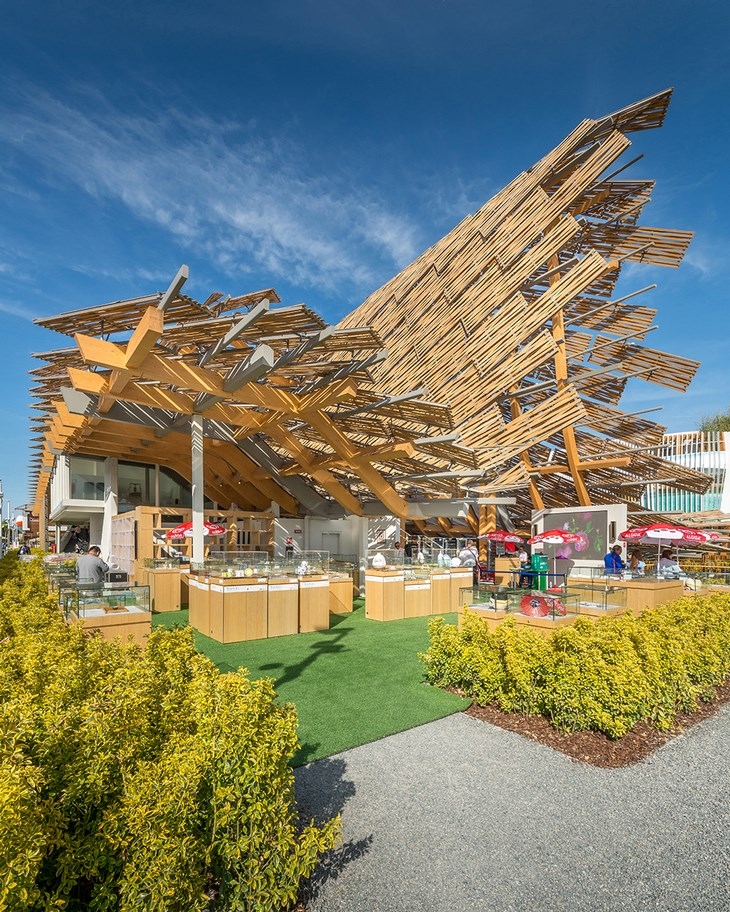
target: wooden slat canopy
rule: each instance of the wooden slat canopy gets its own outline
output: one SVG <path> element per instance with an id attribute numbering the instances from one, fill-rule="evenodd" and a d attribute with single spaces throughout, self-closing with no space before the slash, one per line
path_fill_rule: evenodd
<path id="1" fill-rule="evenodd" d="M 340 324 L 342 328 L 366 323 L 379 333 L 392 358 L 372 370 L 374 383 L 387 383 L 395 392 L 425 383 L 452 408 L 457 433 L 476 452 L 485 474 L 484 491 L 520 483 L 529 497 L 518 504 L 527 514 L 531 508 L 622 501 L 635 505 L 642 489 L 641 479 L 676 476 L 675 465 L 649 456 L 641 446 L 660 441 L 665 427 L 637 415 L 625 415 L 618 407 L 628 379 L 632 376 L 673 389 L 686 389 L 699 363 L 645 346 L 658 310 L 643 299 L 655 286 L 640 287 L 616 296 L 616 285 L 625 262 L 678 267 L 692 236 L 691 232 L 642 226 L 637 223 L 655 188 L 652 180 L 629 180 L 619 159 L 629 150 L 631 133 L 661 126 L 672 94 L 669 89 L 598 120 L 585 120 L 555 149 L 510 184 L 366 300 Z M 699 472 L 682 469 L 680 483 L 705 491 L 710 480 Z M 541 448 L 545 441 L 563 472 L 535 472 L 545 455 Z M 597 467 L 591 459 L 602 448 L 621 452 Z"/>
<path id="2" fill-rule="evenodd" d="M 706 491 L 708 476 L 660 458 L 649 447 L 660 442 L 664 427 L 618 406 L 631 377 L 684 391 L 698 368 L 698 362 L 649 347 L 658 309 L 649 284 L 617 294 L 616 286 L 625 263 L 633 263 L 631 281 L 642 265 L 678 267 L 692 236 L 688 231 L 643 226 L 638 223 L 655 187 L 653 180 L 628 178 L 630 134 L 661 126 L 673 91 L 666 90 L 597 120 L 585 120 L 556 147 L 374 293 L 335 328 L 304 304 L 283 306 L 273 287 L 231 298 L 215 291 L 202 303 L 182 294 L 180 273 L 167 290 L 36 321 L 40 325 L 74 337 L 76 346 L 36 355 L 43 363 L 31 373 L 40 451 L 35 461 L 38 499 L 44 495 L 57 453 L 67 452 L 111 453 L 140 461 L 165 461 L 186 476 L 189 415 L 201 414 L 205 421 L 207 481 L 219 500 L 256 508 L 268 498 L 292 512 L 309 510 L 302 498 L 360 513 L 366 500 L 376 498 L 396 515 L 407 516 L 411 496 L 462 496 L 465 489 L 516 495 L 516 522 L 524 524 L 533 508 L 624 501 L 636 512 L 646 479 L 668 478 L 692 491 Z M 68 406 L 69 388 L 87 404 L 80 412 Z M 438 519 L 434 528 L 454 531 L 452 520 Z M 476 512 L 467 521 L 472 530 L 479 522 Z"/>

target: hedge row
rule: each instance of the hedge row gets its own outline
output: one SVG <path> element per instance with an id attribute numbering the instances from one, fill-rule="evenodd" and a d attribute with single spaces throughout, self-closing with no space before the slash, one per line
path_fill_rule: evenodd
<path id="1" fill-rule="evenodd" d="M 0 587 L 0 910 L 134 910 L 191 912 L 204 909 L 273 910 L 288 907 L 297 897 L 301 878 L 310 876 L 321 854 L 334 845 L 340 824 L 337 818 L 320 826 L 298 826 L 290 759 L 297 746 L 295 712 L 291 705 L 278 705 L 271 681 L 250 681 L 245 672 L 220 674 L 210 661 L 194 651 L 191 630 L 153 631 L 146 649 L 85 637 L 78 627 L 67 628 L 46 592 L 40 561 L 19 565 Z"/>
<path id="2" fill-rule="evenodd" d="M 597 730 L 613 738 L 621 737 L 641 719 L 664 731 L 672 727 L 678 711 L 691 712 L 701 700 L 712 700 L 716 687 L 730 676 L 730 595 L 718 594 L 700 598 L 688 598 L 648 611 L 638 618 L 631 615 L 601 619 L 598 623 L 579 618 L 574 626 L 558 629 L 547 640 L 509 618 L 490 633 L 485 621 L 467 610 L 460 630 L 437 617 L 429 623 L 430 647 L 422 656 L 430 684 L 456 688 L 481 705 L 497 704 L 503 711 L 543 715 L 560 731 Z"/>

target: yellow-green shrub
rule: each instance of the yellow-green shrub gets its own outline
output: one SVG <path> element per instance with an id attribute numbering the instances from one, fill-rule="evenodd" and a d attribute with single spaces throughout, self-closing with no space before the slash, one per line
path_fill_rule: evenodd
<path id="1" fill-rule="evenodd" d="M 310 875 L 320 855 L 335 843 L 339 821 L 299 828 L 289 760 L 297 746 L 295 709 L 278 704 L 271 681 L 250 681 L 245 671 L 223 675 L 194 649 L 191 630 L 153 631 L 146 649 L 86 637 L 78 627 L 67 628 L 49 597 L 37 562 L 21 564 L 0 588 L 0 812 L 0 910 L 74 909 L 170 912 L 210 909 L 209 888 L 217 888 L 219 909 L 270 910 L 285 908 L 295 899 L 301 878 Z"/>
<path id="2" fill-rule="evenodd" d="M 457 688 L 482 705 L 494 703 L 504 710 L 545 715 L 557 728 L 567 731 L 591 729 L 601 731 L 614 738 L 624 735 L 638 720 L 646 720 L 662 730 L 672 727 L 678 711 L 691 711 L 700 699 L 712 699 L 716 687 L 730 675 L 730 596 L 720 593 L 701 598 L 688 598 L 647 612 L 637 619 L 629 615 L 592 622 L 581 618 L 571 627 L 559 629 L 546 640 L 509 618 L 490 633 L 485 622 L 467 610 L 460 630 L 438 618 L 429 625 L 430 647 L 423 657 L 427 679 L 433 684 Z"/>

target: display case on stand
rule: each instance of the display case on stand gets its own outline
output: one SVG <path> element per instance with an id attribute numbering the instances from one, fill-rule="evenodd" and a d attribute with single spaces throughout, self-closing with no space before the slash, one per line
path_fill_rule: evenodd
<path id="1" fill-rule="evenodd" d="M 405 618 L 426 616 L 430 615 L 432 610 L 431 597 L 431 575 L 429 569 L 416 565 L 404 567 L 404 585 L 403 614 Z"/>
<path id="2" fill-rule="evenodd" d="M 403 567 L 395 567 L 383 569 L 367 568 L 365 579 L 365 601 L 366 617 L 380 621 L 390 621 L 404 618 L 404 591 L 405 573 Z"/>
<path id="3" fill-rule="evenodd" d="M 268 628 L 268 636 L 272 637 L 295 634 L 299 632 L 299 580 L 296 576 L 282 572 L 268 578 L 267 624 Z"/>
<path id="4" fill-rule="evenodd" d="M 126 583 L 74 584 L 65 585 L 59 592 L 62 607 L 67 623 L 80 623 L 86 631 L 95 633 L 108 641 L 119 637 L 126 639 L 132 637 L 136 643 L 144 644 L 151 628 L 150 594 L 148 586 L 130 586 Z"/>
<path id="5" fill-rule="evenodd" d="M 181 564 L 180 559 L 170 558 L 162 559 L 147 559 L 144 563 L 144 567 L 140 576 L 149 587 L 151 600 L 152 610 L 156 613 L 179 611 L 182 603 Z M 186 564 L 186 584 L 188 579 L 187 574 L 188 567 Z"/>

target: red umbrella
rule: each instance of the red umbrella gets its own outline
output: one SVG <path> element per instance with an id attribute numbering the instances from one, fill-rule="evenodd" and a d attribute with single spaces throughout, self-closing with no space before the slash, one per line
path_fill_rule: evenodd
<path id="1" fill-rule="evenodd" d="M 709 532 L 669 523 L 656 523 L 648 525 L 635 527 L 620 533 L 619 538 L 625 541 L 634 542 L 660 542 L 671 543 L 680 542 L 694 544 L 702 544 L 719 538 L 719 534 L 715 532 Z"/>
<path id="2" fill-rule="evenodd" d="M 655 523 L 647 525 L 634 527 L 619 534 L 619 538 L 627 542 L 640 543 L 657 543 L 657 563 L 663 545 L 676 545 L 680 543 L 693 544 L 701 544 L 719 539 L 719 534 L 715 532 L 709 532 L 669 523 Z"/>
<path id="3" fill-rule="evenodd" d="M 562 544 L 574 544 L 583 541 L 583 536 L 563 529 L 550 529 L 528 539 L 528 544 L 536 544 L 540 543 L 557 545 Z M 556 568 L 556 559 L 554 556 L 554 575 Z"/>
<path id="4" fill-rule="evenodd" d="M 193 522 L 189 521 L 167 531 L 166 536 L 169 539 L 177 538 L 192 537 L 193 533 Z M 204 535 L 209 536 L 217 536 L 225 534 L 227 530 L 224 526 L 214 523 L 204 522 L 203 527 Z"/>
<path id="5" fill-rule="evenodd" d="M 504 543 L 510 542 L 513 543 L 523 543 L 524 539 L 518 535 L 501 530 L 498 530 L 490 532 L 478 537 L 483 538 L 491 542 Z"/>
<path id="6" fill-rule="evenodd" d="M 516 534 L 501 530 L 495 530 L 479 536 L 480 539 L 484 539 L 491 543 L 492 542 L 499 543 L 505 545 L 505 551 L 510 552 L 514 551 L 514 544 L 523 543 L 524 539 Z"/>
<path id="7" fill-rule="evenodd" d="M 582 535 L 561 529 L 552 529 L 538 534 L 528 540 L 528 544 L 535 544 L 539 543 L 550 544 L 570 544 L 579 542 L 583 540 Z"/>

